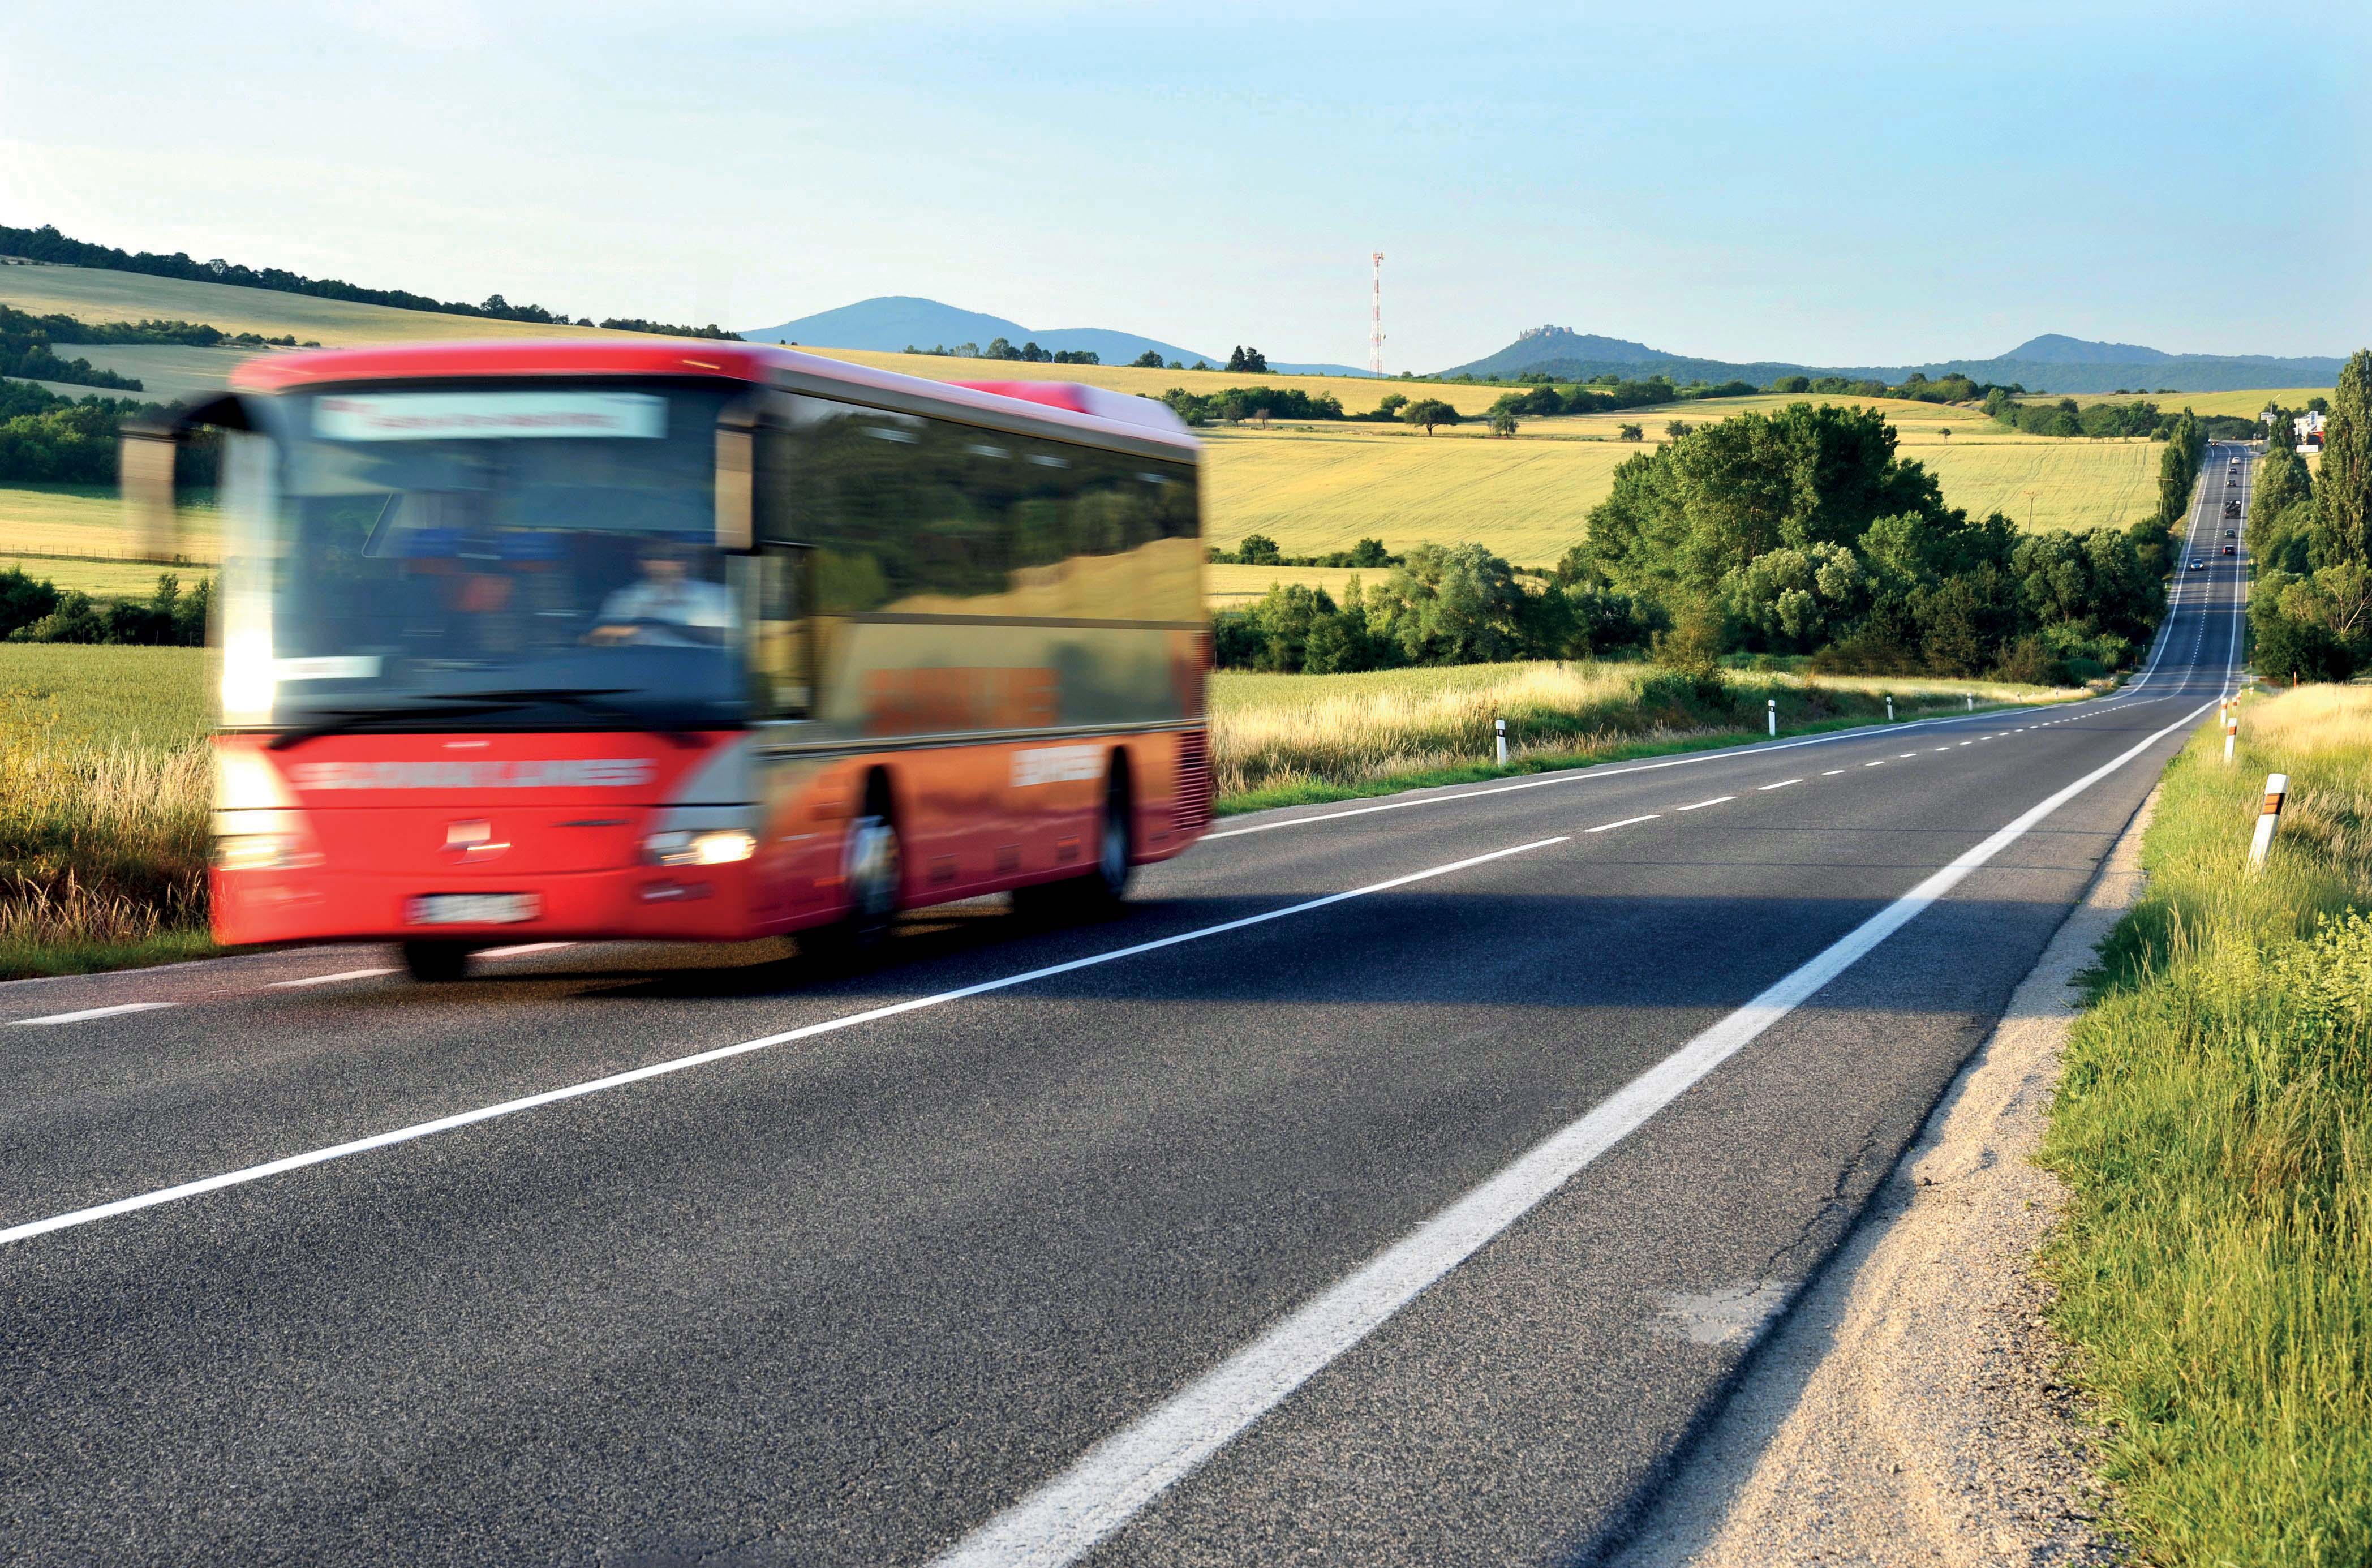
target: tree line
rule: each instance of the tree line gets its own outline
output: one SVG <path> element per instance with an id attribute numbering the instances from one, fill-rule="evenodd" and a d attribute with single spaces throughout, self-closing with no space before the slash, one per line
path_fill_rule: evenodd
<path id="1" fill-rule="evenodd" d="M 2262 674 L 2285 680 L 2340 680 L 2372 664 L 2372 351 L 2358 351 L 2347 362 L 2326 408 L 2320 472 L 2311 471 L 2295 449 L 2292 421 L 2298 411 L 2269 408 L 2273 421 L 2247 518 L 2250 554 L 2259 570 L 2248 606 L 2255 668 Z"/>
<path id="2" fill-rule="evenodd" d="M 134 400 L 86 396 L 76 401 L 24 381 L 0 381 L 0 482 L 113 485 L 117 481 L 118 447 L 122 421 L 155 406 Z"/>
<path id="3" fill-rule="evenodd" d="M 1256 532 L 1245 535 L 1233 552 L 1215 546 L 1206 550 L 1207 562 L 1216 564 L 1277 565 L 1379 568 L 1402 564 L 1403 556 L 1388 552 L 1380 539 L 1362 538 L 1353 549 L 1307 556 L 1285 556 L 1273 538 Z"/>
<path id="4" fill-rule="evenodd" d="M 1017 348 L 1005 337 L 997 337 L 984 349 L 974 343 L 967 343 L 951 348 L 940 343 L 925 351 L 910 343 L 903 351 L 908 354 L 928 356 L 974 358 L 1001 361 L 1094 366 L 1101 365 L 1099 354 L 1096 351 L 1077 350 L 1047 351 L 1031 341 Z"/>
<path id="5" fill-rule="evenodd" d="M 55 264 L 123 272 L 203 283 L 213 283 L 408 309 L 543 324 L 598 325 L 590 319 L 554 312 L 534 304 L 512 306 L 500 293 L 475 306 L 457 301 L 444 301 L 402 290 L 361 287 L 338 279 L 316 279 L 277 268 L 254 268 L 216 259 L 198 262 L 186 253 L 130 252 L 64 237 L 52 225 L 35 228 L 0 226 L 0 254 Z M 660 332 L 666 335 L 739 341 L 739 335 L 712 324 L 705 327 L 666 325 L 613 318 L 597 324 L 615 330 Z"/>
<path id="6" fill-rule="evenodd" d="M 49 580 L 33 578 L 17 567 L 0 572 L 0 637 L 11 642 L 197 646 L 204 645 L 213 593 L 212 579 L 203 578 L 185 591 L 175 574 L 161 574 L 148 599 L 97 600 L 76 590 L 60 590 Z"/>
<path id="7" fill-rule="evenodd" d="M 2022 537 L 2000 513 L 1978 520 L 1945 504 L 1934 476 L 1896 453 L 1896 434 L 1878 411 L 1802 404 L 1700 426 L 1618 466 L 1612 494 L 1590 514 L 1587 534 L 1550 572 L 1529 578 L 1480 543 L 1418 547 L 1378 583 L 1338 600 L 1322 590 L 1279 585 L 1259 604 L 1215 618 L 1220 662 L 1259 668 L 1345 669 L 1527 656 L 1569 658 L 1639 647 L 1708 681 L 1725 658 L 1744 655 L 1808 656 L 1815 668 L 1842 672 L 1988 674 L 2026 681 L 2093 679 L 2132 663 L 2163 615 L 2170 545 L 2166 505 L 2133 527 Z M 2162 484 L 2183 482 L 2179 518 L 2203 445 L 2194 423 L 2170 443 Z"/>

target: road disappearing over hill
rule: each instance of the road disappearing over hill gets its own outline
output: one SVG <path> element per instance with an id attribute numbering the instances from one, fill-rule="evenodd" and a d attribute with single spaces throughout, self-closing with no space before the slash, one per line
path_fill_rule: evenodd
<path id="1" fill-rule="evenodd" d="M 854 978 L 671 950 L 574 947 L 507 952 L 461 986 L 413 987 L 376 950 L 298 950 L 145 972 L 0 985 L 0 1255 L 7 1442 L 0 1529 L 21 1562 L 913 1563 L 1572 1561 L 1619 1535 L 1771 1318 L 1825 1258 L 2060 923 L 2175 749 L 2231 687 L 2246 558 L 2220 555 L 2228 459 L 2211 447 L 2169 617 L 2145 676 L 2108 698 L 2051 711 L 1983 714 L 1243 819 L 1146 877 L 1121 919 L 1045 930 L 983 904 L 910 919 L 885 961 Z"/>

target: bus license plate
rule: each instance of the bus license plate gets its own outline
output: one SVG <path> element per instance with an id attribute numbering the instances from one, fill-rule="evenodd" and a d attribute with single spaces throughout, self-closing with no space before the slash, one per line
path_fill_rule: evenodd
<path id="1" fill-rule="evenodd" d="M 531 893 L 451 893 L 417 896 L 407 901 L 407 923 L 420 925 L 517 923 L 532 921 L 540 915 L 540 899 Z"/>

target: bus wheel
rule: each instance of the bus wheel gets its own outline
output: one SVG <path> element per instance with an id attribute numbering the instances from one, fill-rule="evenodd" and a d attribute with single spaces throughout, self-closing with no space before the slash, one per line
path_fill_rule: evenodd
<path id="1" fill-rule="evenodd" d="M 889 816 L 869 811 L 852 821 L 845 848 L 843 878 L 852 894 L 849 908 L 838 922 L 807 934 L 802 940 L 808 951 L 843 959 L 860 957 L 877 948 L 887 936 L 897 912 L 901 881 L 902 850 L 896 825 Z"/>
<path id="2" fill-rule="evenodd" d="M 414 981 L 432 983 L 455 981 L 468 974 L 471 955 L 475 950 L 471 944 L 455 941 L 408 941 L 401 944 L 401 955 L 406 970 Z"/>
<path id="3" fill-rule="evenodd" d="M 1113 912 L 1124 899 L 1133 870 L 1130 802 L 1125 774 L 1115 772 L 1108 783 L 1105 806 L 1098 833 L 1095 859 L 1083 873 L 1058 880 L 1015 889 L 1013 897 L 1017 912 L 1034 918 L 1050 919 L 1090 917 Z"/>

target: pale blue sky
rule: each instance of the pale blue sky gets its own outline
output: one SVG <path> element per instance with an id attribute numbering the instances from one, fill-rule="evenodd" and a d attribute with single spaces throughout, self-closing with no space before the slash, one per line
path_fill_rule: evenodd
<path id="1" fill-rule="evenodd" d="M 1365 363 L 1367 251 L 1386 250 L 1387 367 L 1429 369 L 1485 354 L 1543 321 L 1720 358 L 1888 364 L 2000 352 L 2044 330 L 2203 353 L 2340 354 L 2372 340 L 2370 25 L 2357 6 L 1680 4 L 1513 7 L 1369 4 L 1137 8 L 1008 1 L 983 8 L 848 0 L 809 5 L 145 4 L 14 0 L 0 11 L 0 216 L 134 249 L 179 250 L 475 300 L 493 291 L 561 309 L 762 325 L 878 294 L 919 294 L 1041 327 L 1110 326 L 1214 351 L 1251 342 L 1278 358 Z"/>

